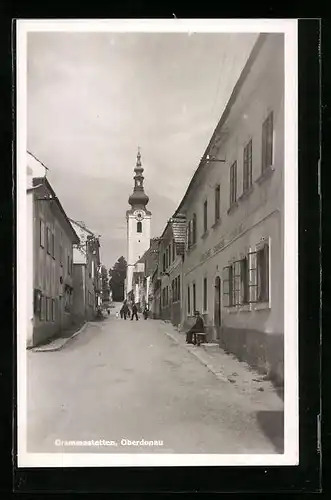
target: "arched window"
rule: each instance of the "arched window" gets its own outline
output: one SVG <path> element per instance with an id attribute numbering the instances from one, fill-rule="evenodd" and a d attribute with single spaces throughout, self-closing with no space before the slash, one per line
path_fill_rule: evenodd
<path id="1" fill-rule="evenodd" d="M 141 233 L 142 231 L 142 223 L 143 222 L 139 221 L 137 223 L 137 233 Z"/>

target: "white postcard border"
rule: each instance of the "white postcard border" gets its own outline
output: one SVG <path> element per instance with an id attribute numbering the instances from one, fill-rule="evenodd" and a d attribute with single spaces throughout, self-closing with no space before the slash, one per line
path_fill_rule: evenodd
<path id="1" fill-rule="evenodd" d="M 279 465 L 295 465 L 299 464 L 298 357 L 298 141 L 297 133 L 298 99 L 297 93 L 298 85 L 297 19 L 256 19 L 194 20 L 186 19 L 154 20 L 150 19 L 134 20 L 129 19 L 119 20 L 81 20 L 25 20 L 17 21 L 17 200 L 17 369 L 17 425 L 18 467 L 67 467 L 134 466 L 225 466 L 254 465 L 258 466 Z M 285 121 L 284 216 L 284 284 L 284 364 L 285 368 L 284 385 L 285 422 L 284 427 L 284 454 L 267 455 L 263 454 L 235 455 L 211 454 L 159 454 L 51 453 L 47 454 L 27 452 L 26 444 L 27 417 L 26 364 L 26 336 L 27 314 L 26 279 L 26 165 L 27 133 L 27 33 L 32 31 L 75 32 L 184 32 L 191 33 L 213 32 L 242 33 L 283 32 L 285 36 Z"/>

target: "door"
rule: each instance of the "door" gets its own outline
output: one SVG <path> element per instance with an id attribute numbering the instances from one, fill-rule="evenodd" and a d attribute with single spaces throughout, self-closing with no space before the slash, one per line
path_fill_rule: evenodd
<path id="1" fill-rule="evenodd" d="M 221 281 L 218 275 L 215 279 L 215 290 L 214 311 L 214 321 L 216 333 L 216 339 L 220 340 L 221 322 Z"/>

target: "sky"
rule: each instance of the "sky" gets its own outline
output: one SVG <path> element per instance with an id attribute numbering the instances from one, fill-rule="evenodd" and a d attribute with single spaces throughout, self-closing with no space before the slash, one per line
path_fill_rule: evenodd
<path id="1" fill-rule="evenodd" d="M 133 177 L 138 145 L 140 147 L 145 179 L 144 186 L 150 201 L 147 207 L 152 213 L 151 237 L 160 235 L 179 204 L 206 148 L 257 37 L 257 34 L 213 33 L 106 33 L 30 32 L 28 36 L 27 97 L 28 129 L 27 149 L 49 168 L 47 176 L 69 218 L 86 223 L 87 227 L 100 237 L 102 262 L 110 269 L 121 255 L 126 256 L 126 210 L 130 208 L 128 198 L 133 190 Z"/>

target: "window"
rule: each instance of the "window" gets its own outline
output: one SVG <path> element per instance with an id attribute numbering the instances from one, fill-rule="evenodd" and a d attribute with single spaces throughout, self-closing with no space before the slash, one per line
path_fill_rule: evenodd
<path id="1" fill-rule="evenodd" d="M 250 302 L 267 302 L 269 299 L 269 245 L 265 244 L 263 247 L 256 251 L 249 254 L 249 274 Z"/>
<path id="2" fill-rule="evenodd" d="M 53 322 L 54 321 L 56 320 L 56 303 L 55 299 L 52 299 L 52 314 L 51 318 Z"/>
<path id="3" fill-rule="evenodd" d="M 262 173 L 267 169 L 272 166 L 273 160 L 273 111 L 268 116 L 264 122 L 262 126 Z"/>
<path id="4" fill-rule="evenodd" d="M 61 242 L 59 250 L 60 255 L 59 256 L 60 260 L 60 264 L 62 268 L 63 266 L 63 247 Z"/>
<path id="5" fill-rule="evenodd" d="M 55 235 L 53 231 L 52 236 L 52 256 L 54 260 L 55 258 Z"/>
<path id="6" fill-rule="evenodd" d="M 237 202 L 237 162 L 234 162 L 230 168 L 230 207 Z"/>
<path id="7" fill-rule="evenodd" d="M 143 222 L 139 221 L 137 223 L 137 233 L 142 233 L 142 223 Z"/>
<path id="8" fill-rule="evenodd" d="M 173 302 L 181 301 L 180 300 L 180 276 L 177 276 L 172 282 L 173 298 Z"/>
<path id="9" fill-rule="evenodd" d="M 51 299 L 48 297 L 46 297 L 46 321 L 50 321 L 51 317 Z"/>
<path id="10" fill-rule="evenodd" d="M 227 266 L 223 270 L 223 302 L 225 307 L 231 307 L 243 304 L 243 296 L 244 290 L 242 287 L 242 280 L 244 279 L 243 272 L 243 260 L 238 260 Z"/>
<path id="11" fill-rule="evenodd" d="M 49 227 L 47 227 L 47 253 L 50 254 L 51 254 L 51 232 Z"/>
<path id="12" fill-rule="evenodd" d="M 167 285 L 166 290 L 166 306 L 168 306 L 169 302 L 169 288 Z"/>
<path id="13" fill-rule="evenodd" d="M 46 302 L 45 297 L 41 295 L 40 302 L 40 308 L 39 317 L 40 321 L 44 321 L 45 319 L 45 312 Z"/>
<path id="14" fill-rule="evenodd" d="M 190 292 L 190 286 L 188 286 L 187 291 L 187 312 L 189 316 L 191 312 Z"/>
<path id="15" fill-rule="evenodd" d="M 206 311 L 207 311 L 208 298 L 207 295 L 207 280 L 206 276 L 203 280 L 203 310 Z"/>
<path id="16" fill-rule="evenodd" d="M 194 212 L 192 220 L 192 244 L 194 245 L 196 243 L 197 229 L 197 224 L 196 215 Z"/>
<path id="17" fill-rule="evenodd" d="M 267 243 L 257 251 L 251 252 L 244 258 L 233 263 L 223 269 L 223 302 L 225 307 L 229 307 L 239 305 L 244 305 L 249 303 L 266 302 L 269 300 L 269 245 Z"/>
<path id="18" fill-rule="evenodd" d="M 206 199 L 203 206 L 203 225 L 204 233 L 208 232 L 207 231 L 208 225 L 208 204 Z"/>
<path id="19" fill-rule="evenodd" d="M 215 188 L 215 224 L 220 218 L 220 185 L 217 185 Z"/>
<path id="20" fill-rule="evenodd" d="M 40 315 L 42 299 L 42 295 L 40 290 L 34 289 L 34 314 L 39 315 Z"/>
<path id="21" fill-rule="evenodd" d="M 163 272 L 165 272 L 166 268 L 166 254 L 164 251 L 163 256 Z"/>
<path id="22" fill-rule="evenodd" d="M 243 192 L 245 192 L 249 190 L 252 185 L 252 140 L 250 140 L 246 146 L 245 145 L 243 156 Z"/>
<path id="23" fill-rule="evenodd" d="M 43 220 L 40 220 L 40 245 L 43 249 L 45 246 L 45 224 Z"/>
<path id="24" fill-rule="evenodd" d="M 264 245 L 262 249 L 257 252 L 257 261 L 258 295 L 258 301 L 260 302 L 269 301 L 269 245 Z"/>
<path id="25" fill-rule="evenodd" d="M 176 255 L 176 251 L 175 242 L 173 239 L 172 246 L 172 259 L 174 262 Z"/>
<path id="26" fill-rule="evenodd" d="M 193 312 L 196 311 L 196 285 L 197 284 L 193 283 Z"/>
<path id="27" fill-rule="evenodd" d="M 70 312 L 71 300 L 71 296 L 70 291 L 67 290 L 64 297 L 65 300 L 64 305 L 64 309 L 66 312 Z M 89 294 L 88 296 L 88 300 L 90 300 L 90 296 Z M 88 293 L 90 294 L 90 292 Z"/>
<path id="28" fill-rule="evenodd" d="M 240 299 L 241 304 L 247 304 L 249 301 L 249 277 L 248 258 L 246 257 L 240 261 L 240 265 L 241 269 L 240 268 L 241 282 L 241 301 Z"/>

